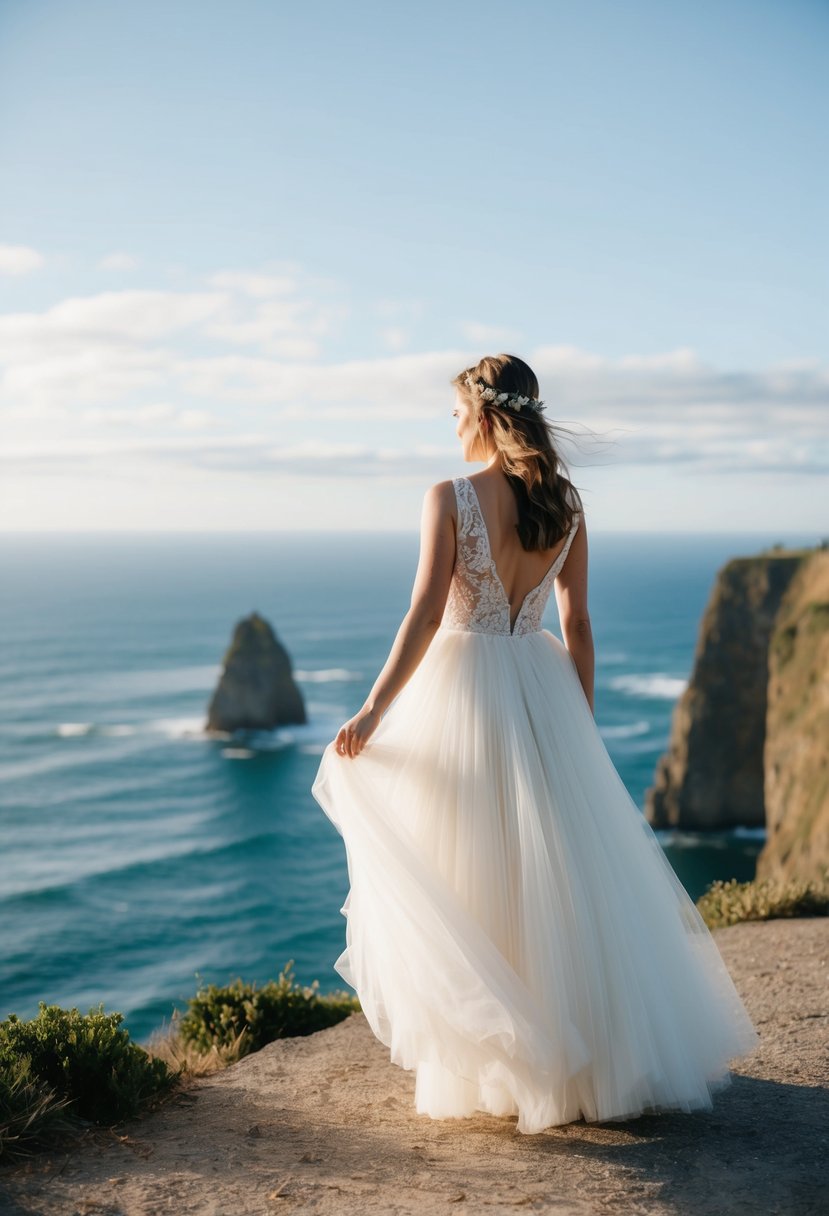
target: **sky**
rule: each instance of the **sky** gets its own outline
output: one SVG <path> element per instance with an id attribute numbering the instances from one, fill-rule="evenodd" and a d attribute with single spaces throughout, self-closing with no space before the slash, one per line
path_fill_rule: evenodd
<path id="1" fill-rule="evenodd" d="M 455 431 L 453 375 L 486 354 L 515 353 L 531 364 L 591 529 L 606 531 L 732 532 L 824 537 L 829 530 L 829 7 L 823 0 L 499 2 L 336 3 L 0 0 L 0 531 L 416 530 L 427 486 L 484 467 L 465 463 Z"/>

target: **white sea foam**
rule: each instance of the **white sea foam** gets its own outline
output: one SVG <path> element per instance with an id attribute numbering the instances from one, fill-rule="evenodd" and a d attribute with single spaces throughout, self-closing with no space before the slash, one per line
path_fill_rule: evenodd
<path id="1" fill-rule="evenodd" d="M 204 718 L 189 718 L 153 719 L 131 723 L 60 723 L 55 730 L 59 737 L 70 738 L 94 735 L 103 737 L 122 738 L 144 735 L 160 734 L 172 739 L 204 736 Z"/>
<path id="2" fill-rule="evenodd" d="M 704 848 L 713 848 L 723 851 L 728 849 L 734 838 L 764 840 L 766 835 L 765 828 L 736 826 L 717 829 L 709 829 L 694 831 L 675 828 L 660 828 L 655 831 L 661 843 L 679 847 L 683 849 Z"/>
<path id="3" fill-rule="evenodd" d="M 225 747 L 221 749 L 221 755 L 229 759 L 241 759 L 246 760 L 256 757 L 256 751 L 246 748 Z"/>
<path id="4" fill-rule="evenodd" d="M 244 738 L 244 742 L 257 751 L 262 752 L 269 752 L 280 751 L 292 746 L 296 740 L 292 731 L 285 728 L 278 728 L 272 731 L 262 730 L 249 730 L 236 732 L 237 737 Z"/>
<path id="5" fill-rule="evenodd" d="M 311 683 L 323 683 L 349 681 L 355 681 L 363 678 L 362 673 L 342 668 L 331 668 L 327 669 L 312 670 L 296 669 L 293 673 L 295 679 Z"/>
<path id="6" fill-rule="evenodd" d="M 741 838 L 757 840 L 765 840 L 767 836 L 767 829 L 763 826 L 757 826 L 753 827 L 745 826 L 738 826 L 733 829 L 733 835 Z"/>
<path id="7" fill-rule="evenodd" d="M 87 736 L 124 738 L 161 736 L 170 740 L 190 739 L 200 741 L 228 743 L 234 751 L 238 749 L 251 755 L 263 752 L 276 752 L 293 747 L 315 754 L 322 754 L 326 743 L 333 737 L 347 713 L 344 709 L 336 719 L 331 716 L 331 707 L 327 705 L 324 717 L 313 716 L 309 722 L 266 730 L 242 729 L 235 731 L 206 730 L 204 717 L 160 718 L 131 723 L 62 723 L 57 728 L 57 735 L 68 738 Z M 228 749 L 223 749 L 222 754 L 227 754 Z"/>
<path id="8" fill-rule="evenodd" d="M 604 738 L 625 738 L 632 737 L 648 733 L 650 729 L 650 723 L 646 720 L 638 720 L 631 723 L 608 726 L 600 728 L 600 732 Z"/>
<path id="9" fill-rule="evenodd" d="M 666 673 L 659 672 L 644 674 L 627 674 L 614 677 L 608 681 L 610 687 L 634 696 L 650 699 L 660 699 L 675 700 L 687 686 L 687 679 L 673 676 Z"/>
<path id="10" fill-rule="evenodd" d="M 130 670 L 107 673 L 101 679 L 104 691 L 116 691 L 118 696 L 140 696 L 148 694 L 202 692 L 214 687 L 222 672 L 222 665 L 202 665 L 185 667 Z"/>
<path id="11" fill-rule="evenodd" d="M 241 729 L 231 732 L 210 732 L 204 736 L 213 740 L 218 739 L 230 743 L 232 747 L 258 753 L 277 752 L 295 747 L 298 751 L 314 754 L 321 754 L 326 744 L 334 735 L 339 727 L 341 719 L 334 720 L 327 717 L 324 721 L 314 720 L 305 723 L 279 727 L 269 730 Z"/>
<path id="12" fill-rule="evenodd" d="M 696 833 L 673 828 L 655 829 L 655 834 L 662 845 L 677 846 L 687 850 L 703 847 L 724 847 L 724 841 L 718 839 L 714 833 L 701 831 Z"/>
<path id="13" fill-rule="evenodd" d="M 204 729 L 205 721 L 203 717 L 193 718 L 183 718 L 157 719 L 148 721 L 145 726 L 148 731 L 160 733 L 170 738 L 204 737 L 205 733 Z"/>

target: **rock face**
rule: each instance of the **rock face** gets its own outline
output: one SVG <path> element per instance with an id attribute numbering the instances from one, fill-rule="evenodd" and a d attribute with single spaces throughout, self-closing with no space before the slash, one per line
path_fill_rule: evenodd
<path id="1" fill-rule="evenodd" d="M 762 826 L 765 822 L 764 762 L 770 642 L 784 597 L 796 574 L 819 550 L 770 551 L 754 557 L 732 559 L 720 571 L 700 625 L 691 678 L 675 709 L 668 752 L 659 759 L 654 786 L 646 791 L 645 816 L 654 827 L 676 827 L 703 830 L 739 826 Z"/>
<path id="2" fill-rule="evenodd" d="M 277 639 L 271 626 L 262 616 L 255 612 L 237 623 L 231 644 L 223 660 L 224 669 L 208 709 L 207 730 L 230 731 L 241 729 L 271 729 L 282 725 L 306 723 L 307 718 L 302 696 L 293 679 L 289 654 Z"/>
<path id="3" fill-rule="evenodd" d="M 773 878 L 818 878 L 829 863 L 829 551 L 819 552 L 798 570 L 783 600 L 770 643 L 765 778 L 767 841 L 757 861 L 757 876 Z"/>

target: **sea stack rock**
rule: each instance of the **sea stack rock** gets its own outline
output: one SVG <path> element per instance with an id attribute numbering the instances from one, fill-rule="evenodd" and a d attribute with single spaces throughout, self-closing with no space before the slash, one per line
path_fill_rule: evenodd
<path id="1" fill-rule="evenodd" d="M 783 600 L 770 643 L 767 724 L 765 763 L 766 843 L 757 861 L 757 878 L 818 880 L 829 865 L 829 550 L 816 552 L 798 571 Z"/>
<path id="2" fill-rule="evenodd" d="M 690 681 L 675 707 L 668 752 L 658 761 L 654 786 L 646 790 L 645 815 L 652 826 L 715 830 L 736 826 L 763 826 L 765 822 L 764 774 L 769 644 L 783 597 L 810 550 L 789 551 L 773 549 L 757 556 L 731 559 L 719 572 L 701 622 Z"/>
<path id="3" fill-rule="evenodd" d="M 307 718 L 301 694 L 293 679 L 289 655 L 276 637 L 271 625 L 256 612 L 239 621 L 235 627 L 231 644 L 223 659 L 223 672 L 208 709 L 207 730 L 229 732 L 242 729 L 272 729 L 278 726 L 305 723 Z"/>

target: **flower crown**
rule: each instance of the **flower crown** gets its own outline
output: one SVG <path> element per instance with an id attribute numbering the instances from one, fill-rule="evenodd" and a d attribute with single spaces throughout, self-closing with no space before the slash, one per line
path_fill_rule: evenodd
<path id="1" fill-rule="evenodd" d="M 519 413 L 524 406 L 532 411 L 540 413 L 545 408 L 542 400 L 521 395 L 517 393 L 499 392 L 491 386 L 487 385 L 480 377 L 473 381 L 469 375 L 465 379 L 466 384 L 477 391 L 482 399 L 492 402 L 497 405 L 504 405 Z"/>

